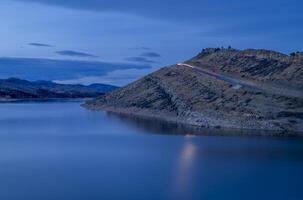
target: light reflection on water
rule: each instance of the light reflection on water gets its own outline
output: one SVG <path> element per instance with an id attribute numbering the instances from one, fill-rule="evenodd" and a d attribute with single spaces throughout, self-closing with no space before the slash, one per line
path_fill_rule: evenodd
<path id="1" fill-rule="evenodd" d="M 177 164 L 174 170 L 175 172 L 173 176 L 172 182 L 173 188 L 172 193 L 176 199 L 183 199 L 187 198 L 188 199 L 192 199 L 191 193 L 192 193 L 191 189 L 191 185 L 194 177 L 193 176 L 193 166 L 196 158 L 195 158 L 197 151 L 197 146 L 191 142 L 189 138 L 186 138 L 184 145 L 181 150 L 180 155 L 178 159 Z"/>

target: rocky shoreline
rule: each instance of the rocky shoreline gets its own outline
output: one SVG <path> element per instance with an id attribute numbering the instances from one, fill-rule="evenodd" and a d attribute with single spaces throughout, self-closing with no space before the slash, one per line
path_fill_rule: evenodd
<path id="1" fill-rule="evenodd" d="M 253 120 L 241 124 L 239 123 L 231 123 L 231 121 L 222 121 L 217 119 L 213 120 L 209 118 L 203 121 L 201 119 L 198 123 L 194 117 L 190 118 L 180 117 L 177 116 L 172 113 L 165 113 L 157 111 L 152 111 L 147 109 L 129 108 L 122 108 L 105 105 L 102 106 L 98 105 L 94 105 L 92 100 L 90 100 L 85 103 L 80 105 L 87 109 L 97 111 L 103 111 L 111 113 L 121 114 L 130 118 L 134 117 L 139 118 L 143 120 L 158 120 L 169 123 L 174 123 L 183 126 L 189 127 L 197 132 L 197 134 L 204 134 L 205 130 L 214 132 L 214 135 L 236 135 L 269 136 L 303 136 L 303 131 L 285 129 L 285 128 L 269 125 L 269 122 Z M 206 122 L 206 121 L 211 122 L 211 124 Z M 194 116 L 194 113 L 191 114 Z"/>

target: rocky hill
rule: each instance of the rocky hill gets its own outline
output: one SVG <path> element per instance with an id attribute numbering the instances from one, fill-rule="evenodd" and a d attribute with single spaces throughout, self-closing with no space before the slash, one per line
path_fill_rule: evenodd
<path id="1" fill-rule="evenodd" d="M 115 91 L 99 97 L 86 103 L 86 107 L 91 109 L 104 110 L 156 118 L 204 127 L 250 129 L 273 130 L 280 134 L 295 132 L 303 132 L 303 54 L 299 52 L 291 55 L 287 55 L 272 51 L 251 49 L 242 51 L 233 49 L 220 49 L 208 48 L 193 58 L 185 62 L 163 68 L 137 81 Z"/>
<path id="2" fill-rule="evenodd" d="M 219 49 L 210 48 L 202 50 L 202 52 L 188 62 L 189 63 L 196 66 L 200 66 L 207 69 L 241 79 L 248 79 L 252 81 L 256 81 L 263 82 L 269 85 L 276 84 L 292 89 L 303 90 L 303 53 L 301 52 L 292 53 L 291 55 L 286 55 L 278 52 L 266 50 L 260 50 L 250 49 L 242 51 L 234 49 Z"/>
<path id="3" fill-rule="evenodd" d="M 99 84 L 95 84 L 87 86 L 79 85 L 72 85 L 58 84 L 48 81 L 38 81 L 32 82 L 15 78 L 8 79 L 4 79 L 0 80 L 0 101 L 14 100 L 23 99 L 41 99 L 64 98 L 77 98 L 96 97 L 103 94 L 117 89 L 117 87 L 109 85 Z"/>

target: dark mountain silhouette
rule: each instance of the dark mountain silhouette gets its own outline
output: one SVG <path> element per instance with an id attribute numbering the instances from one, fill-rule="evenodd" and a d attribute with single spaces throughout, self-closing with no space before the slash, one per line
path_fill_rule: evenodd
<path id="1" fill-rule="evenodd" d="M 0 79 L 0 100 L 4 101 L 8 100 L 21 99 L 41 99 L 64 98 L 76 98 L 95 97 L 114 90 L 118 88 L 110 85 L 100 84 L 95 84 L 87 86 L 79 85 L 56 84 L 56 83 L 48 81 L 36 81 L 32 82 L 15 78 L 8 79 Z"/>

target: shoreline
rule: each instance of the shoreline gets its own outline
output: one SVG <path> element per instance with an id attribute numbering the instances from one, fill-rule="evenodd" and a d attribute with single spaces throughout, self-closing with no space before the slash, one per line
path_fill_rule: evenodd
<path id="1" fill-rule="evenodd" d="M 180 117 L 173 115 L 169 113 L 165 113 L 157 111 L 153 111 L 135 108 L 122 108 L 104 105 L 103 106 L 97 105 L 99 106 L 91 105 L 85 101 L 81 106 L 87 109 L 97 111 L 103 111 L 116 114 L 123 115 L 130 117 L 139 118 L 149 120 L 158 120 L 163 122 L 172 123 L 183 126 L 189 126 L 192 128 L 196 129 L 211 130 L 215 130 L 215 132 L 236 132 L 231 134 L 218 133 L 214 135 L 233 136 L 231 135 L 256 136 L 267 136 L 271 137 L 275 136 L 294 137 L 303 137 L 303 131 L 289 130 L 279 129 L 275 128 L 271 129 L 267 128 L 248 128 L 237 126 L 239 127 L 233 126 L 224 126 L 220 125 L 214 126 L 203 125 L 191 122 L 190 119 L 184 117 Z"/>

